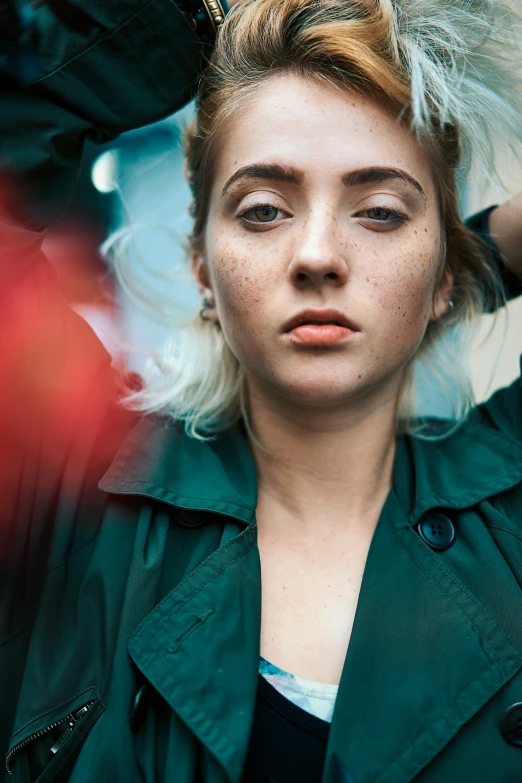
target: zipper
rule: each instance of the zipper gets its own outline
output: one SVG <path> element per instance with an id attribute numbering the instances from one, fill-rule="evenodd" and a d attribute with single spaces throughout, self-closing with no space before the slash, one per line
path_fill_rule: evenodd
<path id="1" fill-rule="evenodd" d="M 51 731 L 62 724 L 67 724 L 62 733 L 50 750 L 52 754 L 56 754 L 72 731 L 79 720 L 87 714 L 95 702 L 92 700 L 60 720 L 31 735 L 13 747 L 9 752 L 6 758 L 6 768 L 8 773 L 12 775 L 11 762 L 15 754 L 31 742 Z"/>

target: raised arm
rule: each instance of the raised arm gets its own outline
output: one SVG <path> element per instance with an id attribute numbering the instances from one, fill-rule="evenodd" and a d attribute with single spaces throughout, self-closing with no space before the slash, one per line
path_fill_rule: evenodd
<path id="1" fill-rule="evenodd" d="M 522 192 L 490 212 L 489 217 L 489 231 L 493 240 L 497 245 L 505 260 L 506 265 L 512 274 L 520 281 L 522 294 Z"/>
<path id="2" fill-rule="evenodd" d="M 131 4 L 114 0 L 88 0 L 80 4 L 67 0 L 52 3 L 40 2 L 34 10 L 39 78 L 26 87 L 8 70 L 0 76 L 0 292 L 3 320 L 0 327 L 0 483 L 15 486 L 8 476 L 13 468 L 13 449 L 29 438 L 36 442 L 39 425 L 58 417 L 63 431 L 69 416 L 72 429 L 76 410 L 100 371 L 110 366 L 110 358 L 92 330 L 70 309 L 61 295 L 51 266 L 41 249 L 45 228 L 62 213 L 74 187 L 86 138 L 105 143 L 124 131 L 162 119 L 186 103 L 193 94 L 202 62 L 203 46 L 183 14 L 171 0 L 139 0 Z M 6 526 L 0 525 L 0 542 Z"/>
<path id="3" fill-rule="evenodd" d="M 493 205 L 467 218 L 465 224 L 487 242 L 490 249 L 489 262 L 498 272 L 503 283 L 506 299 L 510 300 L 522 295 L 522 193 L 501 205 Z M 493 312 L 496 306 L 495 302 L 491 301 L 486 303 L 486 312 Z"/>
<path id="4" fill-rule="evenodd" d="M 37 58 L 40 76 L 32 86 L 22 87 L 13 79 L 3 78 L 0 92 L 0 168 L 15 178 L 23 191 L 24 211 L 17 216 L 26 228 L 41 230 L 61 213 L 75 183 L 83 145 L 87 137 L 100 143 L 109 141 L 124 131 L 139 127 L 166 117 L 186 103 L 193 94 L 202 60 L 202 44 L 172 0 L 138 0 L 134 3 L 92 0 L 79 4 L 64 0 L 52 4 L 42 3 L 35 10 L 35 27 L 40 31 Z"/>
<path id="5" fill-rule="evenodd" d="M 504 284 L 507 299 L 509 300 L 522 295 L 522 193 L 499 206 L 489 208 L 471 217 L 466 223 L 485 238 L 492 248 L 491 262 L 497 266 Z M 485 421 L 515 440 L 522 441 L 522 355 L 520 361 L 521 376 L 510 385 L 497 391 L 484 403 L 478 407 Z"/>

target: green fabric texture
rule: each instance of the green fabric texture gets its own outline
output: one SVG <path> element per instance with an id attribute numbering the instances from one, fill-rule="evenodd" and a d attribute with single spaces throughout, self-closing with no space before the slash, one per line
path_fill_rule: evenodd
<path id="1" fill-rule="evenodd" d="M 78 438 L 58 448 L 52 437 L 29 450 L 22 444 L 6 456 L 13 475 L 2 496 L 0 583 L 0 743 L 14 783 L 144 783 L 239 783 L 250 737 L 258 676 L 261 611 L 261 571 L 256 526 L 257 480 L 254 459 L 241 426 L 234 426 L 207 444 L 188 438 L 177 424 L 160 417 L 134 417 L 111 453 L 100 458 L 99 444 L 106 441 L 108 426 L 119 414 L 111 402 Z M 449 438 L 433 444 L 406 435 L 398 438 L 393 484 L 372 540 L 332 722 L 322 783 L 339 783 L 339 761 L 355 783 L 462 783 L 514 783 L 522 778 L 522 748 L 506 742 L 499 727 L 505 710 L 522 699 L 522 387 L 519 379 L 477 409 L 468 423 Z M 0 147 L 5 169 L 23 176 L 28 196 L 14 231 L 31 253 L 41 295 L 49 296 L 64 324 L 64 352 L 82 323 L 58 300 L 38 248 L 41 239 L 30 230 L 42 229 L 61 212 L 75 179 L 84 138 L 102 141 L 170 114 L 191 96 L 202 57 L 200 44 L 171 0 L 102 3 L 91 1 L 77 5 L 74 25 L 67 22 L 70 3 L 41 6 L 38 11 L 45 75 L 33 89 L 2 88 L 0 96 Z M 435 509 L 447 515 L 456 527 L 456 541 L 446 551 L 434 551 L 419 536 L 416 525 Z M 100 348 L 85 397 L 92 396 L 108 366 L 108 356 Z M 144 683 L 147 696 L 140 720 L 131 725 L 133 702 Z M 14 257 L 0 256 L 2 273 L 9 277 Z"/>

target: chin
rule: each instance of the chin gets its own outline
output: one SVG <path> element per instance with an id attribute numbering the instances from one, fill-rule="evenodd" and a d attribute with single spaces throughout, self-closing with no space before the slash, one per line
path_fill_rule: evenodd
<path id="1" fill-rule="evenodd" d="M 364 379 L 340 379 L 336 377 L 329 378 L 324 376 L 320 378 L 316 378 L 303 382 L 303 378 L 296 382 L 285 386 L 281 391 L 284 397 L 298 404 L 316 408 L 330 408 L 345 404 L 362 393 L 365 389 Z"/>

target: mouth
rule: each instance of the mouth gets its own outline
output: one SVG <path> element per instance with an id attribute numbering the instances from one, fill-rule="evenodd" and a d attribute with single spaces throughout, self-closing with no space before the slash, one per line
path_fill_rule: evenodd
<path id="1" fill-rule="evenodd" d="M 289 319 L 283 329 L 284 333 L 289 335 L 292 343 L 309 346 L 322 347 L 336 345 L 350 341 L 361 331 L 358 326 L 339 311 L 329 309 L 324 311 L 310 310 L 304 310 Z"/>
<path id="2" fill-rule="evenodd" d="M 321 311 L 317 310 L 304 310 L 291 317 L 285 324 L 283 328 L 283 332 L 287 333 L 292 331 L 297 328 L 304 326 L 325 327 L 329 326 L 340 327 L 355 332 L 360 331 L 359 327 L 345 315 L 339 311 L 330 309 Z"/>

